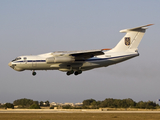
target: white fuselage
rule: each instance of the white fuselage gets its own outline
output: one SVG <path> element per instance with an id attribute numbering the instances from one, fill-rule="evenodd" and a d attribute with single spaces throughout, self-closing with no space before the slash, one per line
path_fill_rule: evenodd
<path id="1" fill-rule="evenodd" d="M 21 58 L 21 59 L 13 61 L 8 64 L 10 64 L 9 66 L 13 68 L 13 69 L 18 71 L 29 70 L 58 70 L 66 72 L 72 69 L 75 71 L 79 69 L 79 68 L 83 71 L 92 69 L 100 67 L 106 67 L 110 65 L 118 63 L 129 59 L 135 57 L 139 55 L 138 52 L 117 52 L 111 53 L 108 51 L 107 53 L 106 51 L 104 55 L 100 55 L 95 57 L 93 57 L 84 61 L 82 60 L 78 60 L 73 62 L 67 63 L 47 63 L 46 60 L 48 57 L 52 57 L 53 55 L 50 53 L 38 55 L 32 55 L 20 56 L 17 58 Z"/>

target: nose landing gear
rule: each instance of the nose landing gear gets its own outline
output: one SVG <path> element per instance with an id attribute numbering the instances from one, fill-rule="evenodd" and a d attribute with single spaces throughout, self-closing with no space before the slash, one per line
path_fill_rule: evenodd
<path id="1" fill-rule="evenodd" d="M 36 74 L 35 70 L 34 72 L 33 70 L 32 75 L 35 76 Z"/>

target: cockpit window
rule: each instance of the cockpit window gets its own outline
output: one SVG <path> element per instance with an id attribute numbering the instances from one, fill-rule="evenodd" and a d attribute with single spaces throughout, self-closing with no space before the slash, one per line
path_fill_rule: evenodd
<path id="1" fill-rule="evenodd" d="M 18 57 L 13 60 L 12 59 L 12 63 L 14 61 L 20 60 L 22 58 Z"/>

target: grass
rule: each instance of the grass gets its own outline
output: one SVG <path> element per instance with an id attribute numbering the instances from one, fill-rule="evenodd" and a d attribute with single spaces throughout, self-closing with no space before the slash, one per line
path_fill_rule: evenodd
<path id="1" fill-rule="evenodd" d="M 0 113 L 0 120 L 160 120 L 160 114 L 156 113 L 138 113 L 106 113 Z"/>

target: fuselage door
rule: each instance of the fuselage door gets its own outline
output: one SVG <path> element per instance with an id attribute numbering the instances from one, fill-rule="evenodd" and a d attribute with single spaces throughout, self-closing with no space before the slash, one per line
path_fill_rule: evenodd
<path id="1" fill-rule="evenodd" d="M 25 60 L 23 61 L 25 65 L 26 63 L 27 65 L 27 57 L 22 58 Z"/>

